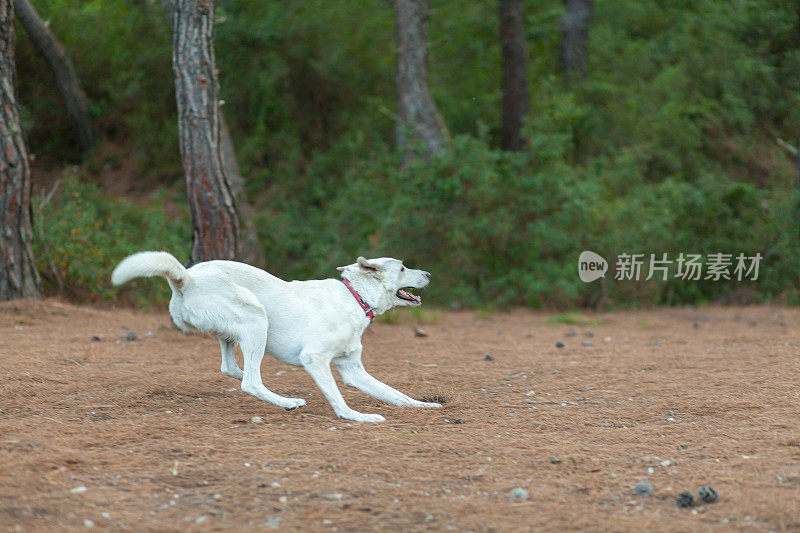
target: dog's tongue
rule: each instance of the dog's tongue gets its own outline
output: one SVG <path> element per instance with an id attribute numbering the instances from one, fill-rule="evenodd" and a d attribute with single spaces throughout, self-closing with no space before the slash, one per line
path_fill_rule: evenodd
<path id="1" fill-rule="evenodd" d="M 417 302 L 421 301 L 421 298 L 406 291 L 401 289 L 398 292 L 402 298 L 413 301 Z"/>

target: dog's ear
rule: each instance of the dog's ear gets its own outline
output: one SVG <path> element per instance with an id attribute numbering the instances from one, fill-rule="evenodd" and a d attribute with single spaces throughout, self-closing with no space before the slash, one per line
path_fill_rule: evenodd
<path id="1" fill-rule="evenodd" d="M 359 256 L 357 260 L 357 264 L 363 269 L 374 271 L 378 271 L 378 265 L 371 263 L 366 259 L 362 256 Z"/>

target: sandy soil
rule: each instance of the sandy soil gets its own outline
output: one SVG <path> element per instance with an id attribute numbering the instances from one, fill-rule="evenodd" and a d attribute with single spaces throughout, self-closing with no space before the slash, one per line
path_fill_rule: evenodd
<path id="1" fill-rule="evenodd" d="M 674 531 L 799 531 L 800 517 L 800 311 L 775 307 L 675 309 L 584 315 L 593 322 L 576 325 L 553 323 L 552 314 L 524 310 L 483 316 L 470 312 L 431 314 L 423 338 L 414 335 L 412 322 L 376 323 L 365 336 L 365 363 L 375 376 L 418 398 L 444 397 L 442 410 L 418 410 L 385 405 L 354 390 L 342 388 L 351 407 L 386 416 L 385 424 L 361 424 L 338 420 L 307 374 L 266 357 L 262 372 L 266 386 L 281 394 L 307 398 L 308 406 L 289 413 L 239 392 L 238 382 L 220 374 L 217 340 L 183 334 L 172 328 L 167 313 L 78 307 L 50 300 L 0 304 L 0 530 L 21 531 L 100 529 L 146 531 L 189 530 L 400 531 L 637 530 Z M 678 492 L 712 484 L 720 494 L 720 502 L 681 510 L 675 503 Z M 636 497 L 632 487 L 645 480 L 655 489 L 652 497 Z M 509 490 L 525 488 L 530 499 L 509 501 Z M 137 331 L 137 341 L 121 338 L 130 331 Z"/>

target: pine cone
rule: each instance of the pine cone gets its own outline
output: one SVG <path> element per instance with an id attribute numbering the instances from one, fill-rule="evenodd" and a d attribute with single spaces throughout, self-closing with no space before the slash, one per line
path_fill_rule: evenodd
<path id="1" fill-rule="evenodd" d="M 677 506 L 683 508 L 687 507 L 691 507 L 695 505 L 695 500 L 693 495 L 689 491 L 685 491 L 680 493 L 677 499 Z"/>
<path id="2" fill-rule="evenodd" d="M 697 492 L 699 499 L 706 503 L 714 503 L 718 501 L 719 497 L 717 491 L 713 487 L 709 486 L 703 486 L 699 487 Z"/>

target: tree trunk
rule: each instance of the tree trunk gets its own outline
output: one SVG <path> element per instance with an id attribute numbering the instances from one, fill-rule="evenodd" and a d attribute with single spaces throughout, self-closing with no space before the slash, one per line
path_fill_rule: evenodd
<path id="1" fill-rule="evenodd" d="M 17 17 L 21 22 L 33 45 L 45 59 L 54 74 L 57 85 L 63 97 L 81 150 L 86 151 L 94 144 L 95 138 L 93 122 L 89 110 L 87 97 L 80 84 L 72 63 L 61 45 L 49 27 L 49 23 L 43 22 L 29 0 L 14 0 L 17 12 Z"/>
<path id="2" fill-rule="evenodd" d="M 241 173 L 233 141 L 222 111 L 220 111 L 220 136 L 222 160 L 228 175 L 230 186 L 238 212 L 241 225 L 241 260 L 251 265 L 263 267 L 265 263 L 264 254 L 259 242 L 255 221 L 255 208 L 247 201 L 244 178 Z"/>
<path id="3" fill-rule="evenodd" d="M 31 185 L 27 151 L 21 132 L 18 105 L 15 95 L 14 28 L 14 10 L 12 0 L 0 0 L 0 301 L 28 297 L 40 297 L 39 286 L 40 280 L 31 245 L 33 235 L 31 205 Z"/>
<path id="4" fill-rule="evenodd" d="M 220 145 L 222 161 L 227 173 L 231 192 L 235 203 L 240 224 L 241 236 L 241 260 L 254 266 L 263 267 L 265 262 L 263 251 L 259 243 L 255 220 L 255 210 L 246 197 L 244 182 L 238 162 L 232 137 L 224 117 L 224 113 L 221 108 L 219 112 L 220 122 Z M 174 30 L 175 0 L 160 0 L 161 7 L 169 27 Z"/>
<path id="5" fill-rule="evenodd" d="M 566 11 L 561 20 L 560 27 L 562 38 L 560 50 L 560 65 L 562 70 L 568 77 L 581 81 L 585 80 L 587 73 L 587 46 L 589 29 L 593 7 L 593 0 L 564 0 Z"/>
<path id="6" fill-rule="evenodd" d="M 398 90 L 398 121 L 396 131 L 397 148 L 407 157 L 413 150 L 415 141 L 421 142 L 428 155 L 441 152 L 448 141 L 448 135 L 444 122 L 429 93 L 426 73 L 427 53 L 426 30 L 429 13 L 429 0 L 394 0 L 397 30 L 398 68 L 396 81 Z"/>
<path id="7" fill-rule="evenodd" d="M 503 63 L 502 127 L 502 146 L 503 150 L 519 151 L 525 147 L 525 141 L 522 134 L 523 119 L 527 112 L 528 107 L 527 46 L 525 27 L 524 5 L 522 0 L 499 0 L 499 16 Z"/>
<path id="8" fill-rule="evenodd" d="M 174 14 L 173 67 L 175 73 L 180 142 L 187 187 L 187 193 L 193 227 L 191 264 L 214 259 L 237 259 L 240 255 L 239 227 L 234 200 L 220 150 L 220 121 L 218 87 L 213 46 L 214 20 L 213 0 L 177 0 Z"/>

